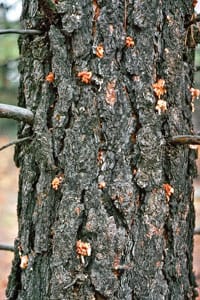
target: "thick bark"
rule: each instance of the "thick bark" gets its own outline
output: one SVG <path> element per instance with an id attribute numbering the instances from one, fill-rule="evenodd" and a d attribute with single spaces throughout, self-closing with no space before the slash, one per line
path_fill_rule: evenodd
<path id="1" fill-rule="evenodd" d="M 18 209 L 19 232 L 15 247 L 15 256 L 7 290 L 7 299 L 53 299 L 91 299 L 194 299 L 194 284 L 192 269 L 192 254 L 194 219 L 192 178 L 195 172 L 194 162 L 195 154 L 188 145 L 172 145 L 167 142 L 172 136 L 192 134 L 190 88 L 192 84 L 192 50 L 188 42 L 188 30 L 184 25 L 189 22 L 192 14 L 192 1 L 185 0 L 179 1 L 106 1 L 102 0 L 58 1 L 54 6 L 53 1 L 24 1 L 22 19 L 24 27 L 44 31 L 42 35 L 20 37 L 21 62 L 20 66 L 21 80 L 19 98 L 19 105 L 34 112 L 34 126 L 20 126 L 19 137 L 33 134 L 33 140 L 16 147 L 16 164 L 21 168 L 19 184 Z M 167 102 L 167 110 L 159 112 L 155 108 L 159 99 L 152 86 L 160 79 L 165 79 L 166 93 L 160 97 Z M 91 247 L 91 254 L 82 258 L 76 251 L 77 240 L 89 243 Z M 20 267 L 20 258 L 28 256 L 28 266 Z M 84 82 L 82 71 L 92 72 L 92 77 Z M 100 44 L 104 50 L 103 57 L 96 55 L 96 49 Z M 56 78 L 50 82 L 45 79 L 49 72 L 53 72 Z M 134 40 L 134 45 L 125 43 L 128 36 Z M 52 182 L 56 177 L 60 180 L 53 189 Z M 171 194 L 166 187 L 171 188 Z"/>

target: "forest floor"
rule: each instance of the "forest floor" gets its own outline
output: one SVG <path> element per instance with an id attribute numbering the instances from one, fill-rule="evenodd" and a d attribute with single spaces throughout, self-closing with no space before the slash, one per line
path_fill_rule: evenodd
<path id="1" fill-rule="evenodd" d="M 16 207 L 17 201 L 18 179 L 18 174 L 19 170 L 15 166 L 13 158 L 14 147 L 10 147 L 0 152 L 0 220 L 0 244 L 6 244 L 13 245 L 13 242 L 17 235 L 17 228 Z M 5 300 L 5 291 L 13 257 L 13 253 L 6 251 L 0 251 L 0 299 Z M 198 285 L 197 289 L 200 295 L 200 235 L 194 235 L 194 271 L 197 281 Z M 196 227 L 200 227 L 200 180 L 195 180 L 194 184 L 195 188 L 195 199 L 196 221 Z M 4 136 L 0 136 L 0 147 L 8 143 L 9 141 L 8 137 Z M 199 173 L 200 175 L 200 158 L 198 164 Z M 200 300 L 200 296 L 195 299 Z"/>

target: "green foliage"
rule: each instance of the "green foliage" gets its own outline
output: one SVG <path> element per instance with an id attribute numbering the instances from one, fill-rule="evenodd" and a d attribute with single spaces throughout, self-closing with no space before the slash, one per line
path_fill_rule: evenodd
<path id="1" fill-rule="evenodd" d="M 9 34 L 5 35 L 0 35 L 1 54 L 0 55 L 0 102 L 4 103 L 13 104 L 17 105 L 17 93 L 18 79 L 17 60 L 19 56 L 18 45 L 17 43 L 18 35 L 14 34 Z M 1 134 L 16 135 L 17 122 L 12 120 L 6 119 L 0 119 L 0 130 Z M 19 24 L 13 22 L 8 24 L 8 21 L 4 20 L 4 23 L 1 19 L 0 26 L 2 29 L 15 28 L 19 28 Z"/>
<path id="2" fill-rule="evenodd" d="M 17 42 L 17 36 L 14 34 L 11 34 L 7 35 L 1 35 L 0 38 L 1 51 L 0 60 L 0 64 L 5 64 L 7 61 L 12 60 L 18 58 L 19 54 Z"/>
<path id="3" fill-rule="evenodd" d="M 200 48 L 199 45 L 196 49 L 195 54 L 195 64 L 196 66 L 200 66 Z"/>

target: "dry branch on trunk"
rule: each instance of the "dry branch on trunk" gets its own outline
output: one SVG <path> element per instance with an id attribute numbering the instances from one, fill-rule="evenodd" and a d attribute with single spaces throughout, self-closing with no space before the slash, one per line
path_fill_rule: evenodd
<path id="1" fill-rule="evenodd" d="M 200 136 L 198 135 L 177 135 L 179 136 L 174 136 L 171 138 L 169 140 L 170 143 L 175 145 L 178 144 L 187 144 L 196 145 L 200 144 Z"/>
<path id="2" fill-rule="evenodd" d="M 14 251 L 14 247 L 13 246 L 4 244 L 0 244 L 0 250 L 9 251 L 13 252 Z"/>
<path id="3" fill-rule="evenodd" d="M 42 31 L 34 29 L 0 29 L 0 35 L 5 34 L 23 34 L 34 35 L 38 35 L 42 33 Z"/>
<path id="4" fill-rule="evenodd" d="M 194 235 L 199 235 L 200 233 L 200 227 L 196 227 L 198 228 L 195 228 L 194 233 Z"/>
<path id="5" fill-rule="evenodd" d="M 0 103 L 0 118 L 6 118 L 13 119 L 18 121 L 22 121 L 31 125 L 33 124 L 33 120 L 34 116 L 32 112 L 28 109 L 27 109 L 20 107 L 12 105 L 4 104 Z"/>

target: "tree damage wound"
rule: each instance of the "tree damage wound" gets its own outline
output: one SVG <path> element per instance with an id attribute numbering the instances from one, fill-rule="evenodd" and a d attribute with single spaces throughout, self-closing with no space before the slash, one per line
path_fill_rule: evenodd
<path id="1" fill-rule="evenodd" d="M 34 112 L 34 123 L 32 127 L 24 124 L 19 125 L 19 137 L 25 136 L 31 130 L 35 134 L 30 142 L 16 147 L 15 161 L 20 168 L 18 207 L 19 230 L 18 239 L 26 263 L 24 268 L 20 268 L 20 257 L 15 244 L 15 256 L 7 290 L 7 299 L 67 299 L 71 300 L 114 299 L 194 299 L 195 285 L 192 269 L 192 244 L 194 221 L 192 182 L 195 172 L 195 152 L 186 145 L 171 144 L 167 141 L 173 136 L 187 135 L 192 133 L 191 112 L 191 94 L 188 88 L 192 86 L 192 60 L 193 50 L 184 42 L 187 31 L 184 26 L 184 20 L 193 14 L 192 1 L 134 1 L 71 1 L 39 1 L 24 2 L 22 23 L 28 27 L 42 29 L 44 35 L 19 37 L 21 60 L 19 68 L 21 74 L 19 94 L 19 105 Z M 168 99 L 166 110 L 158 101 Z"/>

